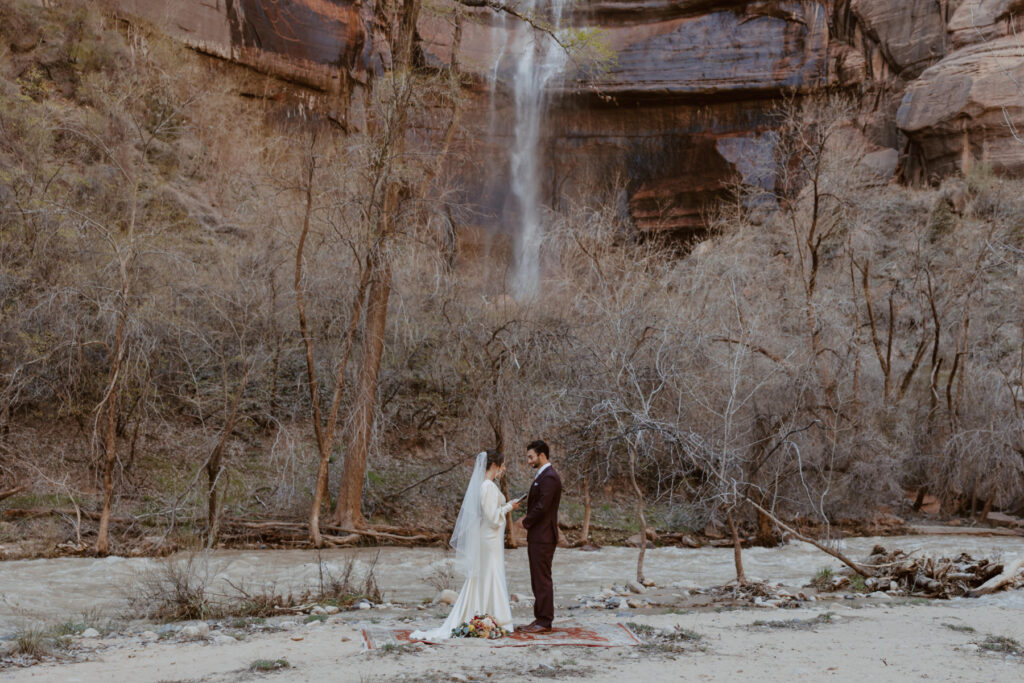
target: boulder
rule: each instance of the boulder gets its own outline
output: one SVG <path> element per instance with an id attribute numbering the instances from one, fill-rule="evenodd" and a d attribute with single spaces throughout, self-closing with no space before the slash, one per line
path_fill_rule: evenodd
<path id="1" fill-rule="evenodd" d="M 986 520 L 987 522 L 996 526 L 1001 526 L 1013 528 L 1021 528 L 1024 524 L 1024 519 L 1011 515 L 999 512 L 990 512 L 987 516 Z"/>
<path id="2" fill-rule="evenodd" d="M 923 180 L 968 169 L 977 161 L 988 163 L 994 170 L 1018 174 L 1024 173 L 1024 145 L 1014 139 L 1014 128 L 1024 127 L 1024 97 L 1016 83 L 1024 82 L 1024 54 L 1014 36 L 994 39 L 991 43 L 969 46 L 957 51 L 930 67 L 908 86 L 897 114 L 898 126 L 909 139 L 908 177 Z"/>
<path id="3" fill-rule="evenodd" d="M 434 602 L 440 604 L 452 605 L 458 600 L 458 593 L 449 589 L 444 589 L 435 598 Z"/>
<path id="4" fill-rule="evenodd" d="M 204 639 L 209 633 L 209 626 L 204 623 L 200 624 L 187 625 L 178 632 L 185 639 L 191 640 Z"/>
<path id="5" fill-rule="evenodd" d="M 861 160 L 860 164 L 865 171 L 883 180 L 888 180 L 892 178 L 897 168 L 899 159 L 899 154 L 896 149 L 888 148 L 884 148 L 866 154 Z"/>
<path id="6" fill-rule="evenodd" d="M 639 548 L 641 540 L 640 534 L 634 534 L 626 539 L 626 545 L 630 547 Z M 646 547 L 649 549 L 656 548 L 655 544 L 648 539 L 646 542 Z"/>

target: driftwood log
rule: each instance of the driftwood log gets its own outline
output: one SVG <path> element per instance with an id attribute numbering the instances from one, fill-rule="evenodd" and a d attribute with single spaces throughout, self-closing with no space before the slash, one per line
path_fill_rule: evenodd
<path id="1" fill-rule="evenodd" d="M 353 545 L 363 537 L 373 538 L 395 543 L 415 544 L 436 542 L 442 539 L 440 535 L 431 532 L 390 526 L 355 529 L 331 525 L 320 525 L 321 531 L 340 533 L 345 535 L 321 535 L 324 541 L 333 546 Z M 258 536 L 262 538 L 277 538 L 290 542 L 297 542 L 301 538 L 307 538 L 308 523 L 270 520 L 264 521 L 251 521 L 236 519 L 225 519 L 222 526 L 227 538 L 234 538 Z"/>
<path id="2" fill-rule="evenodd" d="M 1019 585 L 1024 585 L 1024 576 L 1020 573 L 1024 566 L 1024 558 L 1007 565 L 984 558 L 976 559 L 965 553 L 952 558 L 915 557 L 901 550 L 887 551 L 883 546 L 876 546 L 864 564 L 873 570 L 874 576 L 869 579 L 869 587 L 876 590 L 899 590 L 911 595 L 931 598 L 976 597 Z"/>
<path id="3" fill-rule="evenodd" d="M 6 490 L 0 491 L 0 501 L 15 495 L 24 491 L 28 488 L 27 485 L 20 485 Z"/>
<path id="4" fill-rule="evenodd" d="M 1024 566 L 1024 558 L 1020 558 L 1006 567 L 1001 573 L 993 577 L 978 587 L 967 592 L 967 597 L 978 597 L 995 592 L 1017 582 L 1021 577 L 1019 576 Z"/>
<path id="5" fill-rule="evenodd" d="M 0 512 L 3 517 L 15 519 L 25 519 L 38 518 L 50 516 L 64 516 L 75 517 L 79 515 L 83 518 L 98 521 L 101 517 L 101 513 L 89 511 L 83 509 L 78 511 L 71 509 L 45 508 L 12 508 Z M 111 523 L 128 524 L 134 523 L 132 519 L 124 517 L 109 517 Z"/>

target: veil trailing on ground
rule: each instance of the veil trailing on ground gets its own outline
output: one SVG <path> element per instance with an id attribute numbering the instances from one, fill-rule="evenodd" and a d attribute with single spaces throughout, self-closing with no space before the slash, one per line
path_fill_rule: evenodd
<path id="1" fill-rule="evenodd" d="M 451 547 L 455 549 L 455 568 L 467 578 L 478 576 L 481 564 L 480 555 L 480 528 L 482 519 L 481 502 L 481 489 L 485 479 L 487 452 L 482 452 L 477 455 L 473 472 L 461 506 L 450 542 Z"/>

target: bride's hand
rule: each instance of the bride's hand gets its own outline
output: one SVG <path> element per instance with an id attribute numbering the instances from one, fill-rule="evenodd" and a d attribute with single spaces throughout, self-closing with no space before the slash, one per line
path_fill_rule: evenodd
<path id="1" fill-rule="evenodd" d="M 515 501 L 511 503 L 511 508 L 513 511 L 518 510 L 519 507 L 521 503 L 520 499 Z"/>

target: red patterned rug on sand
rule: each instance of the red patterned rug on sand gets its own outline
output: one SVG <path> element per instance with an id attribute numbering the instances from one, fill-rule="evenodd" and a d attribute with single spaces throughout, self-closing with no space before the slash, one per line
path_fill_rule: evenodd
<path id="1" fill-rule="evenodd" d="M 457 638 L 444 641 L 449 644 L 475 644 L 480 646 L 501 647 L 523 647 L 532 645 L 606 647 L 637 646 L 641 643 L 632 632 L 623 624 L 597 624 L 587 627 L 572 623 L 554 625 L 550 633 L 540 634 L 516 632 L 502 638 L 491 640 L 471 638 Z M 387 644 L 398 645 L 423 642 L 409 639 L 413 629 L 372 626 L 362 630 L 364 647 L 370 650 L 377 649 Z"/>

